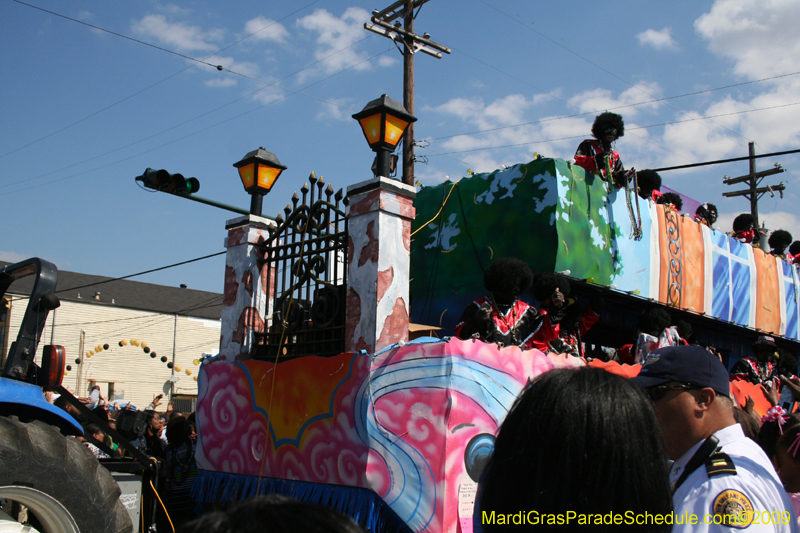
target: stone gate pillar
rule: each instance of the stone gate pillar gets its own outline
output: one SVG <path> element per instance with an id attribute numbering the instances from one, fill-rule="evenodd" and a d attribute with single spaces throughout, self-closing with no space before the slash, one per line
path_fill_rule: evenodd
<path id="1" fill-rule="evenodd" d="M 410 245 L 411 222 L 416 214 L 412 203 L 417 193 L 414 187 L 386 177 L 378 177 L 348 187 L 349 206 L 347 211 L 349 232 L 345 351 L 355 351 L 364 349 L 373 354 L 396 342 L 408 340 L 409 304 Z"/>
<path id="2" fill-rule="evenodd" d="M 225 222 L 228 235 L 224 244 L 227 249 L 225 272 L 224 295 L 221 324 L 220 355 L 225 355 L 227 362 L 234 362 L 247 357 L 253 347 L 254 337 L 253 332 L 264 332 L 265 321 L 271 313 L 268 304 L 265 283 L 267 264 L 262 272 L 259 268 L 259 254 L 255 245 L 263 243 L 268 237 L 268 228 L 276 226 L 275 222 L 269 219 L 253 215 L 248 215 Z M 266 316 L 263 316 L 261 310 L 265 310 Z"/>

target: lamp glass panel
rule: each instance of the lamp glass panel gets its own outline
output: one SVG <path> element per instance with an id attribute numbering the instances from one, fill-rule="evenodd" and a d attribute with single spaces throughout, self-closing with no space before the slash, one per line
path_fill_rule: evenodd
<path id="1" fill-rule="evenodd" d="M 249 164 L 238 168 L 238 171 L 244 187 L 246 190 L 253 186 L 254 182 L 254 162 Z"/>
<path id="2" fill-rule="evenodd" d="M 385 142 L 393 146 L 393 147 L 397 145 L 409 123 L 401 119 L 391 115 L 387 115 L 386 123 Z"/>
<path id="3" fill-rule="evenodd" d="M 282 169 L 280 169 L 263 165 L 258 165 L 258 184 L 259 188 L 266 189 L 268 192 L 272 187 Z"/>
<path id="4" fill-rule="evenodd" d="M 377 114 L 364 118 L 359 121 L 369 144 L 372 145 L 380 141 L 381 127 L 381 114 L 377 112 Z"/>

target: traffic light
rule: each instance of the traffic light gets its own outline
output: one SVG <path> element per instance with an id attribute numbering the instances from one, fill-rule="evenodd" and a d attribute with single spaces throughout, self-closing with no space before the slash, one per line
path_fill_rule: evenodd
<path id="1" fill-rule="evenodd" d="M 199 181 L 195 177 L 186 178 L 180 173 L 171 174 L 167 171 L 163 169 L 159 170 L 155 170 L 151 168 L 147 168 L 142 175 L 135 178 L 136 181 L 140 181 L 145 187 L 156 190 L 176 194 L 192 194 L 197 192 L 200 186 Z"/>

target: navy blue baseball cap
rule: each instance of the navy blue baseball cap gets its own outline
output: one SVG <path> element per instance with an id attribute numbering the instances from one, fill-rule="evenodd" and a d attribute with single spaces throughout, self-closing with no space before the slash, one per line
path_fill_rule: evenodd
<path id="1" fill-rule="evenodd" d="M 631 379 L 633 383 L 642 388 L 647 388 L 663 384 L 672 381 L 693 385 L 702 388 L 710 387 L 719 394 L 731 398 L 729 374 L 723 364 L 712 354 L 704 348 L 699 346 L 669 346 L 655 350 L 648 355 L 648 363 L 644 365 L 639 374 Z"/>

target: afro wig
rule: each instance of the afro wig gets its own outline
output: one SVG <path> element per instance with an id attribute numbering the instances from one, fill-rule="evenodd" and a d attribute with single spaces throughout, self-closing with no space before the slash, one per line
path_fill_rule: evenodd
<path id="1" fill-rule="evenodd" d="M 800 241 L 794 241 L 789 248 L 789 253 L 795 256 L 799 254 L 800 254 Z"/>
<path id="2" fill-rule="evenodd" d="M 551 297 L 557 287 L 566 298 L 570 292 L 570 282 L 564 277 L 555 273 L 544 273 L 537 276 L 534 285 L 534 297 L 542 304 Z"/>
<path id="3" fill-rule="evenodd" d="M 498 259 L 491 264 L 484 273 L 484 286 L 488 291 L 508 294 L 512 294 L 517 297 L 528 289 L 531 285 L 533 281 L 533 273 L 525 262 L 516 258 L 509 257 Z"/>
<path id="4" fill-rule="evenodd" d="M 658 204 L 673 205 L 679 212 L 682 208 L 682 199 L 679 194 L 670 192 L 663 194 L 657 201 Z"/>
<path id="5" fill-rule="evenodd" d="M 662 333 L 665 328 L 670 327 L 672 321 L 668 312 L 658 307 L 654 307 L 649 309 L 639 317 L 638 324 L 638 329 L 642 332 L 657 337 Z"/>
<path id="6" fill-rule="evenodd" d="M 755 220 L 752 214 L 748 213 L 742 213 L 735 218 L 733 222 L 733 231 L 735 232 L 746 231 L 755 229 Z"/>
<path id="7" fill-rule="evenodd" d="M 617 138 L 624 137 L 624 122 L 620 114 L 605 112 L 596 117 L 591 130 L 594 137 L 599 140 L 604 136 L 606 131 L 610 129 L 615 129 Z"/>
<path id="8" fill-rule="evenodd" d="M 637 178 L 639 190 L 639 196 L 643 199 L 649 199 L 655 189 L 660 191 L 660 189 L 662 182 L 660 175 L 653 170 L 648 169 L 637 172 Z"/>
<path id="9" fill-rule="evenodd" d="M 768 243 L 771 249 L 771 253 L 775 255 L 782 255 L 792 242 L 793 239 L 791 234 L 785 230 L 780 229 L 773 231 L 768 240 Z"/>
<path id="10" fill-rule="evenodd" d="M 710 225 L 713 225 L 716 221 L 718 216 L 718 212 L 716 206 L 711 203 L 704 203 L 697 207 L 696 211 L 695 216 L 704 220 Z"/>

